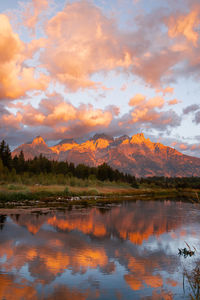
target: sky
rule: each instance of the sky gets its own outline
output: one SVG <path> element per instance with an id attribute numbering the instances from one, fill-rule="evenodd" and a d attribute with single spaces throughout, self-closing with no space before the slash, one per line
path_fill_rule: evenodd
<path id="1" fill-rule="evenodd" d="M 47 142 L 52 143 L 65 138 L 73 138 L 77 140 L 85 140 L 97 133 L 104 133 L 116 137 L 126 134 L 130 136 L 142 132 L 154 142 L 159 142 L 172 147 L 186 154 L 200 157 L 200 15 L 200 0 L 82 0 L 78 1 L 56 0 L 34 0 L 28 1 L 8 0 L 0 2 L 0 140 L 5 139 L 12 148 L 31 140 L 38 135 L 42 136 Z"/>

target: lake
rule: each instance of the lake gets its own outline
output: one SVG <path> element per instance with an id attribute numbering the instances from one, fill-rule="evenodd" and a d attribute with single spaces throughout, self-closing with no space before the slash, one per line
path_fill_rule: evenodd
<path id="1" fill-rule="evenodd" d="M 44 213 L 36 211 L 16 213 L 12 212 L 5 213 L 0 211 L 0 299 L 16 300 L 21 299 L 68 299 L 73 300 L 96 299 L 115 300 L 126 299 L 189 299 L 190 287 L 186 278 L 183 281 L 183 271 L 193 269 L 199 256 L 200 246 L 200 205 L 178 201 L 128 201 L 117 205 L 102 207 L 84 208 L 64 210 L 54 210 Z M 185 257 L 178 255 L 178 248 L 186 247 L 185 242 L 199 250 L 191 257 Z"/>

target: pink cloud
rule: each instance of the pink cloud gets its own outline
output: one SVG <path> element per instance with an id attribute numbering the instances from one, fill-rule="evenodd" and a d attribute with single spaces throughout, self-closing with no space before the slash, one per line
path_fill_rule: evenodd
<path id="1" fill-rule="evenodd" d="M 72 132 L 77 130 L 77 128 L 79 129 L 75 134 L 81 135 L 82 133 L 86 134 L 91 131 L 100 129 L 101 128 L 107 128 L 110 124 L 114 116 L 117 112 L 117 107 L 109 108 L 104 110 L 95 108 L 91 105 L 82 104 L 78 107 L 73 106 L 71 103 L 65 101 L 57 96 L 56 98 L 46 99 L 42 100 L 37 108 L 34 107 L 30 104 L 25 104 L 22 102 L 14 103 L 9 105 L 10 108 L 17 110 L 16 114 L 8 112 L 5 109 L 1 115 L 1 117 L 4 123 L 4 127 L 8 126 L 8 127 L 17 129 L 22 128 L 20 129 L 28 128 L 32 131 L 32 128 L 43 128 L 44 134 L 51 138 L 55 136 L 57 139 L 64 137 Z M 48 132 L 51 131 L 51 134 Z"/>
<path id="2" fill-rule="evenodd" d="M 32 0 L 26 4 L 24 8 L 23 15 L 24 25 L 28 27 L 31 31 L 33 33 L 35 33 L 37 23 L 39 22 L 41 15 L 45 13 L 45 11 L 47 11 L 49 7 L 49 3 L 52 1 L 46 0 Z"/>
<path id="3" fill-rule="evenodd" d="M 179 103 L 180 103 L 180 101 L 176 99 L 173 99 L 168 101 L 168 105 L 175 105 Z"/>
<path id="4" fill-rule="evenodd" d="M 186 145 L 182 143 L 183 144 L 179 144 L 179 147 L 181 150 L 185 150 L 189 147 L 187 146 Z"/>
<path id="5" fill-rule="evenodd" d="M 34 90 L 44 90 L 47 86 L 48 80 L 45 75 L 40 75 L 38 79 L 35 76 L 35 68 L 26 66 L 24 62 L 26 58 L 24 54 L 25 54 L 25 45 L 20 39 L 17 33 L 14 32 L 6 15 L 0 14 L 0 21 L 1 25 L 0 30 L 0 60 L 1 64 L 0 73 L 0 99 L 15 99 L 21 97 L 25 95 L 27 91 Z"/>
<path id="6" fill-rule="evenodd" d="M 173 88 L 169 86 L 165 87 L 167 88 L 161 88 L 156 90 L 156 92 L 158 92 L 159 94 L 159 92 L 163 93 L 164 97 L 166 94 L 173 94 L 174 92 L 174 88 Z"/>
<path id="7" fill-rule="evenodd" d="M 107 89 L 103 83 L 95 81 L 93 74 L 103 74 L 114 70 L 122 73 L 135 75 L 141 78 L 149 85 L 160 90 L 164 94 L 173 93 L 173 88 L 169 87 L 161 88 L 190 71 L 190 73 L 199 73 L 199 57 L 197 43 L 198 32 L 194 30 L 199 18 L 199 5 L 193 5 L 194 1 L 190 1 L 190 12 L 184 15 L 179 9 L 174 14 L 167 10 L 153 11 L 147 15 L 138 14 L 134 21 L 134 27 L 125 32 L 120 29 L 117 20 L 112 17 L 107 17 L 100 8 L 88 1 L 79 1 L 66 4 L 64 8 L 49 19 L 45 18 L 44 24 L 40 22 L 40 17 L 44 14 L 48 15 L 51 1 L 43 0 L 33 0 L 23 7 L 24 24 L 34 32 L 38 21 L 41 25 L 41 31 L 45 32 L 45 37 L 32 40 L 28 43 L 23 43 L 13 31 L 7 19 L 7 26 L 5 20 L 1 24 L 9 30 L 3 31 L 9 33 L 0 52 L 3 61 L 6 55 L 12 55 L 11 63 L 5 67 L 2 93 L 2 97 L 16 99 L 30 90 L 43 90 L 47 87 L 49 82 L 55 84 L 59 82 L 71 91 L 75 92 L 79 89 Z M 39 79 L 35 77 L 36 66 L 42 67 L 47 75 L 41 74 Z M 14 47 L 8 48 L 8 40 L 13 43 Z M 184 62 L 179 69 L 173 69 L 176 65 Z M 32 59 L 27 68 L 25 62 Z M 163 24 L 168 31 L 162 31 Z M 196 46 L 191 48 L 189 42 Z M 10 51 L 2 51 L 7 47 Z M 124 84 L 122 90 L 127 89 Z M 29 66 L 34 63 L 33 67 Z"/>
<path id="8" fill-rule="evenodd" d="M 168 21 L 168 33 L 170 38 L 175 38 L 181 36 L 185 37 L 188 42 L 190 42 L 197 48 L 198 44 L 199 35 L 196 29 L 199 24 L 200 18 L 200 5 L 195 5 L 190 11 L 189 13 L 185 14 L 180 14 L 176 16 L 171 16 Z"/>
<path id="9" fill-rule="evenodd" d="M 175 141 L 171 143 L 171 146 L 174 147 L 181 152 L 187 153 L 189 155 L 195 156 L 199 156 L 200 144 L 198 143 L 191 143 L 179 141 Z"/>
<path id="10" fill-rule="evenodd" d="M 147 129 L 156 128 L 160 130 L 166 130 L 167 127 L 175 127 L 179 126 L 181 122 L 181 118 L 172 110 L 162 110 L 165 104 L 165 100 L 162 97 L 158 96 L 149 99 L 145 96 L 141 94 L 137 94 L 129 100 L 129 105 L 133 107 L 128 114 L 124 115 L 118 122 L 118 125 L 124 129 L 134 125 L 139 129 L 143 128 Z"/>
<path id="11" fill-rule="evenodd" d="M 152 111 L 156 108 L 157 108 L 161 109 L 164 106 L 165 102 L 163 98 L 158 96 L 147 100 L 145 96 L 141 94 L 137 94 L 129 101 L 129 105 L 132 106 L 134 106 L 134 109 L 131 114 L 132 116 L 132 120 L 133 122 L 137 122 L 141 120 L 145 121 L 149 120 L 149 121 L 154 119 L 155 121 L 158 117 L 159 115 L 160 114 L 155 111 Z"/>
<path id="12" fill-rule="evenodd" d="M 140 105 L 144 103 L 145 103 L 146 98 L 147 97 L 141 94 L 137 94 L 132 98 L 131 98 L 129 102 L 129 106 L 135 106 Z"/>
<path id="13" fill-rule="evenodd" d="M 91 75 L 103 71 L 109 71 L 118 68 L 122 68 L 127 69 L 132 63 L 131 55 L 118 30 L 114 20 L 106 17 L 99 8 L 86 1 L 81 1 L 65 5 L 63 10 L 59 12 L 47 22 L 45 29 L 48 38 L 45 51 L 41 54 L 41 61 L 52 77 L 68 87 L 70 90 L 75 91 L 80 88 L 98 88 L 99 84 L 91 80 Z"/>

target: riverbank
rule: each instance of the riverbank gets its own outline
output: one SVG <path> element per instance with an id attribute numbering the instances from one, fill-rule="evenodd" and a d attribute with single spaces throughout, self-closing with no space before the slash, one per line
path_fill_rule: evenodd
<path id="1" fill-rule="evenodd" d="M 104 184 L 93 186 L 83 187 L 59 185 L 12 185 L 14 184 L 6 185 L 0 185 L 0 208 L 20 208 L 37 207 L 41 208 L 48 207 L 62 207 L 76 205 L 91 205 L 112 203 L 119 202 L 125 199 L 127 200 L 136 200 L 175 199 L 181 198 L 180 199 L 198 203 L 199 202 L 200 196 L 200 190 L 194 189 L 174 189 L 152 188 L 147 188 L 141 187 L 136 189 L 126 184 L 121 184 L 113 185 L 115 184 L 104 183 Z"/>

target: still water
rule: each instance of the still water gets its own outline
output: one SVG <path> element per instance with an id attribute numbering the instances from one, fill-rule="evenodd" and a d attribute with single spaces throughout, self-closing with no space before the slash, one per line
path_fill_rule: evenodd
<path id="1" fill-rule="evenodd" d="M 183 202 L 157 201 L 138 201 L 136 202 L 125 202 L 120 205 L 104 208 L 75 209 L 63 211 L 52 211 L 44 214 L 35 212 L 29 213 L 0 215 L 0 299 L 16 300 L 21 299 L 64 299 L 75 300 L 96 299 L 115 300 L 126 299 L 189 299 L 190 286 L 185 281 L 185 292 L 183 288 L 183 268 L 193 268 L 200 253 L 196 252 L 195 256 L 185 258 L 178 255 L 178 248 L 184 248 L 186 242 L 200 250 L 200 206 Z"/>

